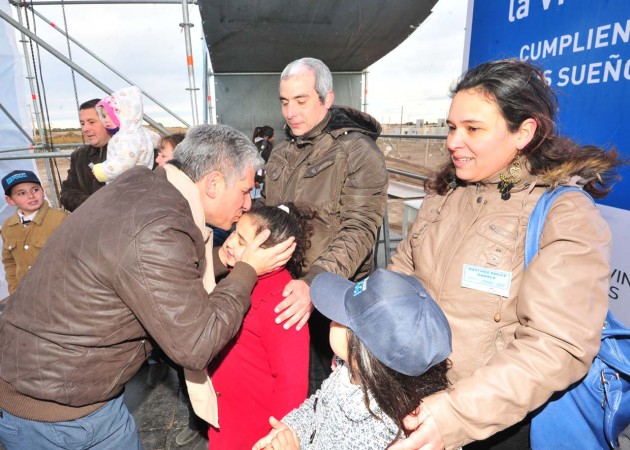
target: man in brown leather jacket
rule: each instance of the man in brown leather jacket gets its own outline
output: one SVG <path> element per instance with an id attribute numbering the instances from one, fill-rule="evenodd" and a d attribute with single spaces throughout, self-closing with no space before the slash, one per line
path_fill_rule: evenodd
<path id="1" fill-rule="evenodd" d="M 142 165 L 131 169 L 92 196 L 57 229 L 14 294 L 10 296 L 0 322 L 0 441 L 8 448 L 141 448 L 134 421 L 121 399 L 124 385 L 139 369 L 151 351 L 149 335 L 174 362 L 192 371 L 202 370 L 239 329 L 250 302 L 250 295 L 259 275 L 285 264 L 293 250 L 292 238 L 269 249 L 258 248 L 270 233 L 265 229 L 244 252 L 242 260 L 214 289 L 214 274 L 228 272 L 219 259 L 206 252 L 206 242 L 211 247 L 212 235 L 205 237 L 207 223 L 226 229 L 251 207 L 250 191 L 254 184 L 254 175 L 263 163 L 249 138 L 229 127 L 202 125 L 192 128 L 175 153 L 174 162 L 153 172 Z"/>
<path id="2" fill-rule="evenodd" d="M 352 280 L 359 280 L 371 272 L 372 253 L 378 227 L 382 222 L 387 193 L 388 177 L 383 155 L 375 142 L 381 131 L 381 125 L 369 115 L 351 108 L 333 106 L 334 96 L 331 72 L 322 61 L 312 58 L 303 58 L 289 64 L 282 73 L 279 90 L 287 140 L 274 148 L 265 167 L 266 177 L 262 201 L 270 205 L 291 202 L 317 211 L 318 217 L 314 222 L 314 234 L 306 254 L 305 276 L 288 284 L 284 292 L 286 299 L 277 306 L 279 315 L 276 321 L 288 329 L 295 324 L 299 329 L 306 324 L 313 309 L 309 294 L 309 284 L 317 274 L 325 271 L 335 273 Z M 329 374 L 332 354 L 328 342 L 328 321 L 316 313 L 310 320 L 311 346 L 311 374 L 310 392 L 314 391 Z"/>

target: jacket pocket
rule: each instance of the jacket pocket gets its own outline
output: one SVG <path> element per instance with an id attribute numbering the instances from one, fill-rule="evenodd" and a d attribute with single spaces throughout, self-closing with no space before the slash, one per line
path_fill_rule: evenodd
<path id="1" fill-rule="evenodd" d="M 435 204 L 431 205 L 423 204 L 415 221 L 414 222 L 410 231 L 410 244 L 412 248 L 418 247 L 423 241 L 429 230 L 434 224 L 439 222 L 444 219 L 444 217 L 448 215 L 449 208 L 447 204 L 440 208 Z"/>
<path id="2" fill-rule="evenodd" d="M 3 247 L 4 251 L 8 251 L 8 252 L 12 253 L 15 251 L 17 244 L 17 242 L 12 240 L 6 240 L 8 241 L 3 241 Z"/>
<path id="3" fill-rule="evenodd" d="M 276 181 L 280 178 L 287 165 L 285 161 L 277 157 L 274 158 L 273 152 L 267 164 L 264 166 L 265 172 L 265 176 L 269 179 Z"/>
<path id="4" fill-rule="evenodd" d="M 33 247 L 37 249 L 37 250 L 41 250 L 44 246 L 46 242 L 46 239 L 37 239 L 32 242 Z"/>
<path id="5" fill-rule="evenodd" d="M 517 228 L 517 224 L 511 224 L 505 221 L 497 221 L 496 218 L 489 218 L 480 222 L 477 228 L 477 232 L 482 239 L 479 239 L 480 245 L 476 261 L 476 264 L 483 267 L 491 267 L 507 271 L 511 270 L 511 263 L 517 239 L 517 235 L 515 231 Z"/>
<path id="6" fill-rule="evenodd" d="M 274 164 L 268 163 L 265 166 L 265 177 L 269 178 L 269 179 L 274 181 L 278 181 L 278 179 L 282 174 L 282 170 L 284 166 L 278 164 Z"/>
<path id="7" fill-rule="evenodd" d="M 304 176 L 306 178 L 311 178 L 316 176 L 335 164 L 336 157 L 337 156 L 333 154 L 309 164 L 305 171 Z"/>
<path id="8" fill-rule="evenodd" d="M 131 355 L 120 370 L 118 372 L 113 380 L 107 388 L 101 398 L 102 399 L 106 399 L 109 397 L 113 390 L 119 387 L 119 383 L 121 378 L 127 371 L 136 359 L 141 350 L 144 350 L 146 339 L 142 339 L 139 344 L 134 350 Z"/>

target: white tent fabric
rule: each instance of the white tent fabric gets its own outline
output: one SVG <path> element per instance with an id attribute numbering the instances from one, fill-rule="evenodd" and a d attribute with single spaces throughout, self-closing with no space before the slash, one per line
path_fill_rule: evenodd
<path id="1" fill-rule="evenodd" d="M 26 132 L 32 135 L 32 130 L 26 109 L 27 89 L 26 79 L 23 68 L 24 59 L 18 51 L 15 30 L 5 21 L 0 19 L 0 101 L 11 116 Z M 31 144 L 4 112 L 0 108 L 0 151 L 15 148 L 25 148 Z M 12 170 L 21 169 L 31 170 L 37 173 L 36 163 L 32 159 L 0 161 L 0 178 Z M 14 212 L 14 208 L 10 207 L 6 202 L 0 200 L 0 224 Z M 6 297 L 8 293 L 4 273 L 4 268 L 0 264 L 0 299 Z M 14 14 L 9 4 L 8 0 L 0 0 L 0 9 L 7 14 Z M 11 155 L 20 154 L 11 151 Z"/>

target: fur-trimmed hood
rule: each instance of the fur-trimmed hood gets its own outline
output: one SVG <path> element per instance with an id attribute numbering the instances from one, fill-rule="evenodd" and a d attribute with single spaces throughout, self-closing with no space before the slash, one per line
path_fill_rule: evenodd
<path id="1" fill-rule="evenodd" d="M 288 140 L 295 140 L 300 146 L 317 138 L 324 132 L 330 133 L 333 137 L 337 138 L 342 134 L 354 131 L 359 132 L 368 136 L 373 140 L 376 141 L 382 130 L 380 123 L 370 115 L 349 107 L 339 106 L 332 106 L 323 120 L 310 131 L 301 136 L 294 136 L 287 123 L 284 127 L 285 134 Z"/>
<path id="2" fill-rule="evenodd" d="M 543 171 L 538 177 L 541 183 L 551 187 L 572 182 L 582 186 L 590 182 L 598 183 L 607 177 L 612 167 L 611 166 L 610 160 L 595 155 L 591 158 L 585 159 L 574 159 L 566 161 L 555 167 Z"/>

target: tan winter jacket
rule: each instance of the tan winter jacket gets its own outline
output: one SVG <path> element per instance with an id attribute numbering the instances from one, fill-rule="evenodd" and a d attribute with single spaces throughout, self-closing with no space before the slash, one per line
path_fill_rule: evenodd
<path id="1" fill-rule="evenodd" d="M 451 325 L 453 340 L 452 367 L 449 372 L 450 388 L 426 399 L 423 404 L 435 418 L 447 448 L 457 448 L 471 441 L 483 439 L 522 420 L 527 414 L 545 402 L 551 395 L 583 377 L 599 347 L 601 330 L 608 305 L 609 259 L 611 236 L 608 226 L 590 200 L 580 192 L 570 192 L 561 196 L 550 210 L 541 240 L 540 253 L 523 272 L 524 240 L 529 216 L 545 187 L 542 182 L 529 175 L 513 189 L 509 200 L 503 201 L 497 188 L 498 177 L 486 182 L 457 187 L 443 196 L 431 195 L 426 198 L 407 238 L 400 243 L 389 269 L 417 276 L 443 309 Z M 511 272 L 512 278 L 507 298 L 461 286 L 464 264 Z"/>
<path id="2" fill-rule="evenodd" d="M 370 116 L 349 108 L 333 107 L 325 119 L 309 133 L 299 137 L 288 135 L 289 141 L 281 144 L 273 150 L 266 166 L 266 178 L 262 201 L 269 205 L 278 205 L 289 201 L 314 210 L 320 215 L 314 222 L 314 233 L 311 239 L 311 248 L 306 252 L 305 280 L 310 283 L 316 274 L 325 271 L 331 272 L 356 280 L 369 274 L 377 227 L 381 225 L 387 196 L 388 177 L 383 155 L 375 142 L 381 130 L 380 124 Z"/>
<path id="3" fill-rule="evenodd" d="M 31 222 L 28 226 L 21 223 L 17 211 L 4 222 L 1 230 L 3 246 L 2 257 L 9 294 L 14 293 L 21 279 L 31 267 L 46 242 L 51 235 L 67 216 L 66 212 L 50 207 L 46 200 Z"/>

